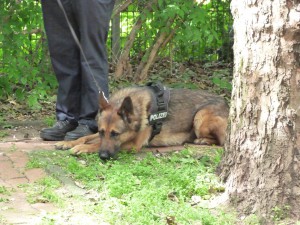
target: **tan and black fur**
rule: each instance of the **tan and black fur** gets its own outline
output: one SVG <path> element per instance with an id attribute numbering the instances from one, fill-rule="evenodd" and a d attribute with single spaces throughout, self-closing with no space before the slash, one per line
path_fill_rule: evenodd
<path id="1" fill-rule="evenodd" d="M 161 132 L 157 135 L 149 142 L 151 136 L 152 128 L 149 124 L 148 119 L 155 96 L 150 88 L 146 87 L 133 87 L 122 89 L 114 94 L 108 102 L 101 93 L 99 100 L 99 106 L 101 110 L 98 119 L 98 133 L 80 138 L 74 141 L 63 141 L 56 144 L 57 149 L 70 149 L 75 154 L 99 152 L 100 158 L 105 159 L 113 157 L 120 149 L 129 150 L 134 149 L 138 151 L 144 146 L 168 146 L 181 145 L 185 143 L 191 143 L 211 145 L 222 145 L 224 144 L 228 113 L 228 107 L 223 98 L 200 90 L 176 89 L 170 89 L 170 98 L 168 106 L 168 115 L 162 126 Z"/>

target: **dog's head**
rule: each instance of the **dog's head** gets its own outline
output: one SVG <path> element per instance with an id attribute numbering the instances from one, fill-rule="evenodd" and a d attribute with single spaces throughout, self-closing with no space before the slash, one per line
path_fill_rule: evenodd
<path id="1" fill-rule="evenodd" d="M 115 105 L 110 103 L 105 97 L 103 93 L 101 93 L 99 99 L 100 114 L 98 120 L 98 130 L 101 141 L 99 152 L 99 157 L 104 160 L 106 160 L 114 157 L 119 150 L 120 150 L 121 146 L 131 141 L 135 137 L 138 130 L 138 125 L 139 123 L 136 116 L 135 117 L 134 110 L 132 100 L 129 96 L 125 97 L 120 105 Z"/>

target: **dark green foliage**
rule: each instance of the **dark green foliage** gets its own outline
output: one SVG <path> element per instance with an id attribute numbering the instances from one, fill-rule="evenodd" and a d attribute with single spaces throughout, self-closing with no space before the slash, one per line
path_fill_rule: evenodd
<path id="1" fill-rule="evenodd" d="M 18 1 L 5 0 L 1 2 L 1 21 L 2 21 L 0 33 L 0 56 L 1 60 L 0 69 L 0 100 L 6 99 L 9 95 L 20 101 L 26 101 L 30 107 L 39 107 L 38 100 L 42 99 L 56 86 L 56 82 L 55 78 L 52 74 L 45 38 L 45 35 L 42 29 L 42 15 L 39 1 L 34 0 Z"/>
<path id="2" fill-rule="evenodd" d="M 202 4 L 197 4 L 196 1 L 170 0 L 159 0 L 157 5 L 153 5 L 154 12 L 141 15 L 148 22 L 143 25 L 132 51 L 133 56 L 139 55 L 153 44 L 154 38 L 158 32 L 165 32 L 170 33 L 174 30 L 174 35 L 167 48 L 160 51 L 160 56 L 167 56 L 171 55 L 177 61 L 197 60 L 206 61 L 224 60 L 227 61 L 232 61 L 232 40 L 231 31 L 232 19 L 229 6 L 230 2 L 217 0 L 206 1 Z M 171 21 L 172 26 L 168 26 Z"/>
<path id="3" fill-rule="evenodd" d="M 215 60 L 232 61 L 232 55 L 231 51 L 232 39 L 230 33 L 232 21 L 229 8 L 229 1 L 213 0 L 200 4 L 195 1 L 171 0 L 158 0 L 156 4 L 151 5 L 154 11 L 146 11 L 141 15 L 150 1 L 134 1 L 127 10 L 121 13 L 121 48 L 125 43 L 126 39 L 138 17 L 141 16 L 145 21 L 139 31 L 133 46 L 130 51 L 132 63 L 143 58 L 145 53 L 155 42 L 158 33 L 165 32 L 169 34 L 173 33 L 172 39 L 160 48 L 158 53 L 160 57 L 179 62 L 196 61 L 206 62 Z M 5 101 L 9 98 L 26 104 L 32 108 L 38 109 L 42 106 L 38 103 L 47 97 L 54 94 L 57 88 L 57 83 L 51 67 L 45 34 L 43 28 L 42 15 L 40 1 L 36 0 L 3 0 L 0 4 L 0 16 L 1 20 L 0 33 L 0 101 Z M 222 89 L 231 89 L 218 75 L 211 80 Z M 108 37 L 108 47 L 109 53 L 112 43 Z"/>

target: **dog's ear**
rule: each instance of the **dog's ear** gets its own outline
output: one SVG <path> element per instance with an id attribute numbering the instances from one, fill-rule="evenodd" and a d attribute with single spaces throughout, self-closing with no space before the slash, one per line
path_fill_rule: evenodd
<path id="1" fill-rule="evenodd" d="M 99 108 L 101 113 L 102 111 L 110 106 L 110 104 L 108 100 L 105 96 L 104 92 L 102 91 L 101 90 L 99 97 Z"/>
<path id="2" fill-rule="evenodd" d="M 128 97 L 125 97 L 123 101 L 121 106 L 118 111 L 118 115 L 120 115 L 122 119 L 128 122 L 129 123 L 131 123 L 131 117 L 133 114 L 133 105 L 131 97 L 127 96 Z"/>

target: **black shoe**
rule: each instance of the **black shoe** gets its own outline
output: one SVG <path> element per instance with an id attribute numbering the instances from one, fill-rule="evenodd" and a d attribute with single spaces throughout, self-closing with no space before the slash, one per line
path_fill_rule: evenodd
<path id="1" fill-rule="evenodd" d="M 76 123 L 71 123 L 70 121 L 66 120 L 64 121 L 57 121 L 55 125 L 53 127 L 49 128 L 42 129 L 40 133 L 40 137 L 44 140 L 53 141 L 59 141 L 64 140 L 66 133 L 73 130 L 77 127 L 78 124 Z"/>
<path id="2" fill-rule="evenodd" d="M 96 133 L 94 132 L 90 129 L 88 125 L 83 124 L 79 124 L 77 128 L 74 130 L 67 133 L 64 140 L 75 140 L 81 137 L 85 136 Z"/>

